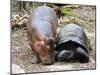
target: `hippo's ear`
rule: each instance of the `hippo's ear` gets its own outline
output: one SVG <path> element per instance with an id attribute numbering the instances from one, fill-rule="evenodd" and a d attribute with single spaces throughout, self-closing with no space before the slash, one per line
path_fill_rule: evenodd
<path id="1" fill-rule="evenodd" d="M 42 48 L 42 44 L 39 42 L 35 42 L 34 46 L 35 52 L 40 53 L 41 53 Z"/>

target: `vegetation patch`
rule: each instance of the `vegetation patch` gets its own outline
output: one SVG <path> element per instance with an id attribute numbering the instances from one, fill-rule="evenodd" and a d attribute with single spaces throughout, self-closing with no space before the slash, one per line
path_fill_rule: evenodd
<path id="1" fill-rule="evenodd" d="M 62 7 L 61 10 L 61 14 L 63 14 L 63 16 L 67 16 L 74 17 L 78 17 L 80 15 L 78 14 L 73 12 L 73 9 L 69 7 Z"/>

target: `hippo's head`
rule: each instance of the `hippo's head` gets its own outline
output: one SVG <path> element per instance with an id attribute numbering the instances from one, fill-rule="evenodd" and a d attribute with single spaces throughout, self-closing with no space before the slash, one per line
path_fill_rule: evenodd
<path id="1" fill-rule="evenodd" d="M 46 41 L 42 41 L 36 42 L 34 46 L 36 54 L 37 53 L 38 54 L 41 61 L 44 65 L 48 65 L 53 64 L 54 60 L 54 39 L 47 39 Z"/>

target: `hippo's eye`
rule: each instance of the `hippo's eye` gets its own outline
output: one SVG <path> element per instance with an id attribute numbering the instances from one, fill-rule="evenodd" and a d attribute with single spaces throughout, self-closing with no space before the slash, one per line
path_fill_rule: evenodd
<path id="1" fill-rule="evenodd" d="M 54 47 L 54 41 L 52 39 L 48 39 L 46 43 L 46 44 L 50 50 L 52 49 L 53 51 Z"/>
<path id="2" fill-rule="evenodd" d="M 48 48 L 50 48 L 51 42 L 52 41 L 47 41 L 46 45 L 47 45 Z"/>

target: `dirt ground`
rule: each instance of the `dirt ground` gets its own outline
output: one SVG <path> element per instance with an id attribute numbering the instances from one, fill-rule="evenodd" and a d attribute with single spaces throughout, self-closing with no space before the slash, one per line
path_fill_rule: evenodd
<path id="1" fill-rule="evenodd" d="M 96 42 L 95 37 L 96 39 L 95 35 L 96 31 L 95 32 L 96 23 L 95 23 L 96 21 L 95 16 L 96 14 L 95 9 L 96 11 L 95 7 L 91 6 L 81 6 L 81 7 L 74 9 L 73 12 L 77 13 L 82 17 L 77 18 L 80 19 L 84 19 L 84 21 L 87 21 L 88 19 L 88 23 L 89 22 L 87 26 L 84 25 L 86 24 L 82 24 L 80 23 L 83 28 L 85 31 L 90 41 L 90 44 L 92 48 L 92 50 L 90 50 L 90 59 L 89 63 L 85 63 L 73 62 L 56 62 L 52 65 L 45 66 L 40 63 L 41 64 L 32 64 L 30 60 L 34 59 L 34 60 L 36 59 L 35 56 L 34 52 L 33 52 L 29 46 L 27 41 L 27 37 L 26 28 L 21 28 L 17 30 L 12 30 L 11 35 L 11 60 L 12 64 L 15 64 L 21 67 L 19 68 L 25 71 L 19 72 L 21 71 L 13 72 L 15 70 L 13 69 L 12 68 L 12 73 L 28 73 L 41 72 L 59 71 L 62 71 L 67 70 L 65 71 L 72 70 L 76 70 L 91 69 L 95 69 L 96 67 L 96 63 L 95 59 L 96 61 L 95 55 L 96 57 L 96 52 L 95 43 L 96 45 L 95 40 Z M 59 30 L 61 26 L 61 25 L 60 26 L 59 28 L 58 26 L 58 32 Z M 60 21 L 60 24 L 62 23 L 61 19 Z M 63 18 L 66 19 L 67 19 L 67 17 Z M 66 22 L 65 23 L 66 25 Z M 12 66 L 13 68 L 13 65 Z"/>

